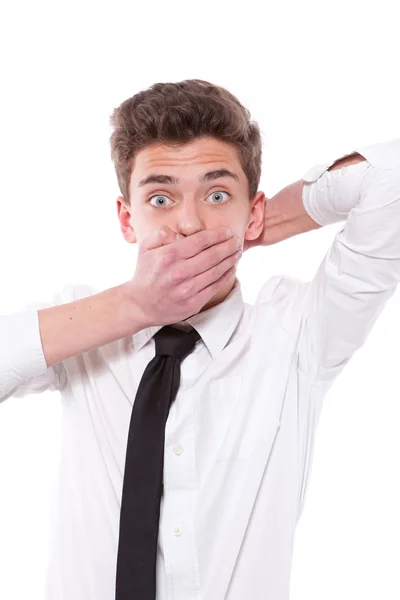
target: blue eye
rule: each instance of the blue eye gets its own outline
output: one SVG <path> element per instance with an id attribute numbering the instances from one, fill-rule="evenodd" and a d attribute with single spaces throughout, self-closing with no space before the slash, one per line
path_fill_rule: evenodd
<path id="1" fill-rule="evenodd" d="M 149 199 L 149 203 L 151 203 L 151 201 L 153 198 L 157 198 L 162 199 L 162 203 L 157 205 L 157 206 L 161 206 L 161 207 L 166 205 L 167 196 L 161 195 L 154 195 Z M 154 204 L 151 205 L 154 206 Z"/>
<path id="2" fill-rule="evenodd" d="M 222 191 L 214 191 L 209 197 L 215 196 L 214 197 L 214 199 L 217 200 L 217 204 L 223 203 L 223 200 L 222 195 L 225 194 L 228 196 L 230 196 L 231 195 L 226 192 Z"/>

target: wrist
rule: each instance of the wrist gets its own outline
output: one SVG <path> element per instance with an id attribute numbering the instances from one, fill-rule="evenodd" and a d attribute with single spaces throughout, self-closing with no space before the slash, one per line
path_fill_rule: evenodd
<path id="1" fill-rule="evenodd" d="M 302 179 L 287 186 L 278 192 L 275 196 L 268 200 L 266 206 L 265 229 L 264 235 L 266 245 L 274 244 L 299 234 L 321 227 L 307 212 L 303 203 L 302 193 L 304 184 Z"/>
<path id="2" fill-rule="evenodd" d="M 126 321 L 130 330 L 134 333 L 152 325 L 144 307 L 144 304 L 138 296 L 134 282 L 130 280 L 116 287 L 119 294 L 121 310 L 123 317 Z"/>

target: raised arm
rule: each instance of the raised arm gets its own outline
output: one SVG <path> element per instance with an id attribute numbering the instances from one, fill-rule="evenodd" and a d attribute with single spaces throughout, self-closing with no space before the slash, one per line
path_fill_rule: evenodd
<path id="1" fill-rule="evenodd" d="M 302 179 L 287 186 L 266 202 L 264 231 L 254 245 L 270 245 L 299 234 L 331 224 L 345 221 L 343 228 L 337 233 L 313 280 L 307 287 L 299 286 L 302 296 L 295 301 L 302 311 L 302 329 L 298 348 L 300 369 L 313 381 L 333 381 L 353 354 L 365 341 L 373 325 L 400 281 L 400 139 L 364 147 L 329 163 L 316 166 L 309 170 Z"/>
<path id="2" fill-rule="evenodd" d="M 305 300 L 301 335 L 299 345 L 299 368 L 314 381 L 326 381 L 335 379 L 357 349 L 363 345 L 374 324 L 388 301 L 393 295 L 400 280 L 400 139 L 367 147 L 328 166 L 312 169 L 304 178 L 305 182 L 302 192 L 302 202 L 309 216 L 321 226 L 345 220 L 344 226 L 337 234 L 309 287 Z"/>

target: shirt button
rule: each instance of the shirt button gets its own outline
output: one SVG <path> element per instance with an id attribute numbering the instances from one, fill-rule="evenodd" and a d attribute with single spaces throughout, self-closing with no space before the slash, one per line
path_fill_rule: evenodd
<path id="1" fill-rule="evenodd" d="M 348 169 L 348 167 L 344 166 L 346 167 L 343 167 L 340 169 L 341 173 L 342 177 L 343 176 L 347 173 Z"/>
<path id="2" fill-rule="evenodd" d="M 180 536 L 182 533 L 182 527 L 180 526 L 174 526 L 174 535 L 176 536 Z"/>
<path id="3" fill-rule="evenodd" d="M 183 447 L 181 445 L 177 444 L 175 444 L 173 448 L 174 453 L 177 455 L 181 455 L 183 452 Z"/>

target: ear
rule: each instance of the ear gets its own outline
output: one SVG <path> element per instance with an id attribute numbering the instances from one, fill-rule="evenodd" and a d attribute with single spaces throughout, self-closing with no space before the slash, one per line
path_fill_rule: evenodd
<path id="1" fill-rule="evenodd" d="M 117 196 L 117 211 L 121 229 L 125 240 L 129 243 L 136 243 L 137 241 L 136 235 L 132 226 L 131 221 L 131 207 L 128 205 L 123 196 Z"/>
<path id="2" fill-rule="evenodd" d="M 266 197 L 263 191 L 259 191 L 254 197 L 251 201 L 250 208 L 250 214 L 247 228 L 245 234 L 244 239 L 251 241 L 257 239 L 261 234 L 264 228 L 265 218 L 265 209 Z"/>

